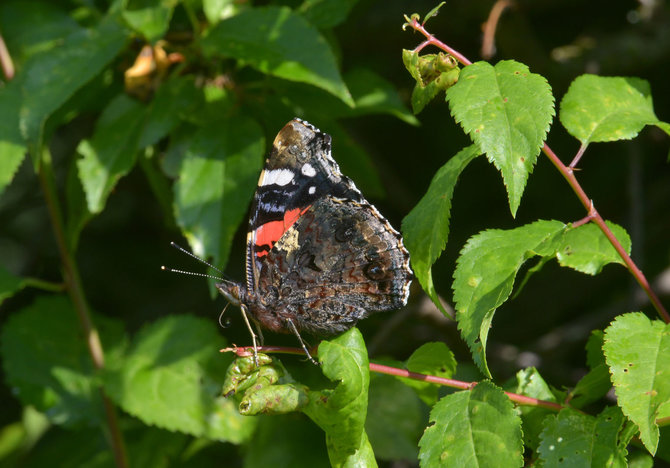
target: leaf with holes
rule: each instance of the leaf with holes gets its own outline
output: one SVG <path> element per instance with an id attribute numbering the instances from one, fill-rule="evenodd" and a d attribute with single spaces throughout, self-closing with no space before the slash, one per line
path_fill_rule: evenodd
<path id="1" fill-rule="evenodd" d="M 662 406 L 667 406 L 670 399 L 670 362 L 667 358 L 670 354 L 670 326 L 657 320 L 652 321 L 641 313 L 630 313 L 617 317 L 606 330 L 603 347 L 607 364 L 610 370 L 619 405 L 626 416 L 640 428 L 640 438 L 649 452 L 654 454 L 658 446 L 659 432 L 656 419 Z"/>
<path id="2" fill-rule="evenodd" d="M 619 440 L 625 419 L 618 407 L 608 407 L 596 417 L 581 413 L 568 407 L 556 415 L 547 417 L 538 450 L 543 467 L 557 467 L 578 466 L 591 467 L 602 466 L 623 468 L 627 466 L 626 459 L 626 447 L 628 440 Z"/>

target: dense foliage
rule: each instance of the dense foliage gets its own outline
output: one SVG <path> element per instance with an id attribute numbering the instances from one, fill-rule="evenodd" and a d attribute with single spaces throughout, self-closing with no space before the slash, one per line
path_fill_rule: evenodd
<path id="1" fill-rule="evenodd" d="M 667 425 L 670 420 L 670 317 L 664 307 L 670 288 L 652 279 L 668 271 L 670 175 L 665 161 L 670 125 L 664 121 L 667 68 L 653 69 L 668 56 L 662 10 L 609 7 L 602 26 L 583 32 L 528 27 L 534 14 L 542 25 L 561 24 L 559 14 L 588 18 L 585 5 L 552 7 L 550 2 L 520 3 L 501 18 L 492 15 L 484 29 L 484 44 L 496 36 L 503 60 L 471 62 L 455 44 L 479 41 L 478 23 L 508 2 L 441 5 L 425 15 L 410 14 L 435 4 L 338 0 L 270 1 L 211 0 L 23 1 L 0 2 L 0 60 L 4 74 L 0 95 L 0 354 L 4 376 L 0 463 L 5 466 L 94 466 L 371 466 L 395 463 L 426 466 L 646 466 L 670 459 Z M 334 155 L 343 169 L 402 231 L 417 280 L 407 310 L 377 315 L 338 337 L 319 343 L 317 367 L 279 346 L 281 354 L 259 353 L 257 363 L 241 348 L 251 342 L 241 318 L 228 311 L 222 317 L 231 324 L 223 330 L 215 318 L 224 305 L 209 280 L 161 273 L 160 264 L 204 268 L 168 247 L 182 235 L 191 250 L 241 280 L 247 211 L 267 149 L 278 129 L 299 115 L 333 136 Z M 294 338 L 268 335 L 265 344 L 296 346 Z M 630 216 L 620 213 L 625 183 L 631 193 Z"/>

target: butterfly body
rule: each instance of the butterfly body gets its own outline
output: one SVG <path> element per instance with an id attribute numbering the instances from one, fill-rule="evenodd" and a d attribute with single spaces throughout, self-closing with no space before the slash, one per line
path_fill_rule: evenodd
<path id="1" fill-rule="evenodd" d="M 406 304 L 412 275 L 409 265 L 409 255 L 403 245 L 401 237 L 375 207 L 368 203 L 350 179 L 342 175 L 337 164 L 331 157 L 331 138 L 306 122 L 295 118 L 278 133 L 259 179 L 259 183 L 252 205 L 247 239 L 246 284 L 225 280 L 215 285 L 231 303 L 242 306 L 256 323 L 271 331 L 298 334 L 302 330 L 320 337 L 343 332 L 371 313 L 399 308 Z"/>

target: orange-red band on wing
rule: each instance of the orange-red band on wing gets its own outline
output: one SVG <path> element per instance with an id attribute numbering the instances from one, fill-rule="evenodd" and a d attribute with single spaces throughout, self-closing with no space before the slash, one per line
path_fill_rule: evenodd
<path id="1" fill-rule="evenodd" d="M 296 208 L 285 212 L 283 220 L 271 221 L 261 225 L 255 231 L 254 245 L 257 247 L 263 246 L 267 246 L 271 249 L 274 245 L 283 235 L 299 218 L 302 214 L 310 208 L 311 205 L 302 209 L 300 208 Z M 261 257 L 268 254 L 269 249 L 256 251 L 256 256 Z"/>

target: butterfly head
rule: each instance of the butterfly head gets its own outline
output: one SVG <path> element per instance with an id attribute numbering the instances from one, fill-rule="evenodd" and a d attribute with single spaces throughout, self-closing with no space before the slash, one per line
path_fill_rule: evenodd
<path id="1" fill-rule="evenodd" d="M 238 306 L 241 304 L 244 293 L 244 287 L 242 284 L 232 281 L 223 279 L 221 282 L 215 284 L 216 287 L 227 300 L 233 305 Z"/>

